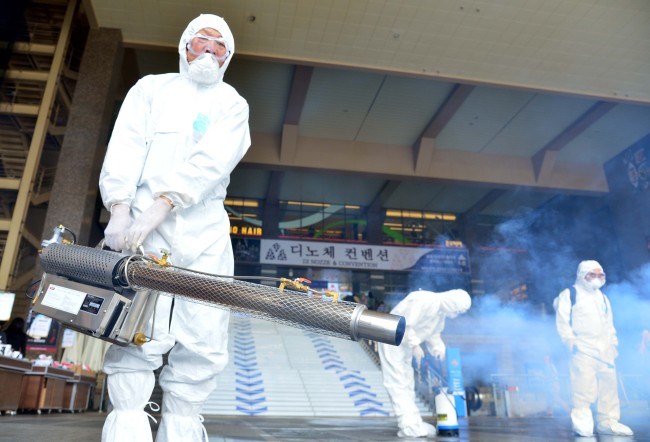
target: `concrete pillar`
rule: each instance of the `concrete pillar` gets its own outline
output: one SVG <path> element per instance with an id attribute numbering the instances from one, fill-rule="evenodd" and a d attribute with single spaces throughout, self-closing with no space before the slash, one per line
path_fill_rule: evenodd
<path id="1" fill-rule="evenodd" d="M 281 233 L 279 228 L 280 216 L 280 209 L 278 201 L 270 202 L 266 200 L 263 211 L 262 218 L 262 238 L 270 238 L 274 239 L 279 237 Z"/>
<path id="2" fill-rule="evenodd" d="M 650 136 L 646 136 L 606 164 L 606 170 L 610 194 L 605 198 L 611 210 L 614 231 L 619 247 L 620 253 L 616 255 L 615 261 L 624 268 L 627 273 L 633 273 L 647 264 L 650 257 L 650 188 L 647 187 L 649 178 L 640 173 L 645 166 L 644 159 L 650 157 Z M 603 266 L 608 265 L 602 262 Z"/>
<path id="3" fill-rule="evenodd" d="M 485 294 L 485 290 L 483 284 L 483 280 L 481 279 L 478 262 L 474 266 L 474 258 L 479 256 L 475 247 L 476 243 L 480 245 L 481 241 L 478 237 L 476 226 L 478 216 L 472 213 L 468 213 L 459 216 L 457 220 L 457 224 L 459 232 L 459 237 L 463 242 L 468 251 L 470 261 L 469 265 L 471 270 L 469 291 L 471 295 L 476 296 Z"/>
<path id="4" fill-rule="evenodd" d="M 384 211 L 380 210 L 371 210 L 373 209 L 367 211 L 366 239 L 369 244 L 378 245 L 383 244 L 383 225 L 385 218 Z"/>
<path id="5" fill-rule="evenodd" d="M 280 214 L 279 197 L 280 187 L 284 178 L 284 172 L 276 171 L 272 171 L 270 177 L 267 190 L 267 194 L 265 200 L 265 204 L 262 216 L 263 220 L 263 238 L 277 238 L 281 232 L 279 228 L 280 218 Z"/>
<path id="6" fill-rule="evenodd" d="M 92 29 L 89 33 L 80 67 L 79 78 L 76 86 L 49 204 L 45 220 L 43 236 L 49 238 L 53 227 L 62 224 L 77 234 L 77 244 L 95 246 L 88 243 L 93 226 L 96 210 L 99 171 L 104 157 L 115 103 L 114 99 L 121 72 L 123 54 L 122 35 L 120 29 Z"/>
<path id="7" fill-rule="evenodd" d="M 371 291 L 375 300 L 375 303 L 377 303 L 384 300 L 385 294 L 385 276 L 384 272 L 370 272 L 370 287 L 369 291 Z"/>

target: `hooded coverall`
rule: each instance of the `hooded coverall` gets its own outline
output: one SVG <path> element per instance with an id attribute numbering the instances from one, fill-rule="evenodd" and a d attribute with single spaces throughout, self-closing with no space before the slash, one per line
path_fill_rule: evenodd
<path id="1" fill-rule="evenodd" d="M 169 250 L 174 265 L 221 275 L 233 275 L 234 267 L 228 217 L 223 205 L 230 174 L 250 146 L 248 103 L 222 79 L 235 49 L 233 35 L 222 17 L 205 14 L 193 20 L 182 34 L 179 45 L 180 73 L 145 76 L 128 92 L 114 127 L 100 177 L 100 188 L 104 206 L 110 210 L 116 203 L 129 205 L 132 219 L 136 219 L 162 194 L 173 203 L 173 209 L 143 243 L 144 252 L 158 253 L 161 249 Z M 176 299 L 161 295 L 155 309 L 153 340 L 141 346 L 111 346 L 106 355 L 104 369 L 108 376 L 108 393 L 114 409 L 107 417 L 102 436 L 102 441 L 152 441 L 146 407 L 155 383 L 154 370 L 162 366 L 162 355 L 169 351 L 168 364 L 162 370 L 159 380 L 163 393 L 162 417 L 156 441 L 199 441 L 206 436 L 199 411 L 216 385 L 216 376 L 228 363 L 228 311 Z M 211 85 L 200 84 L 189 77 L 186 53 L 187 43 L 203 27 L 220 31 L 231 52 L 219 70 L 219 81 Z"/>
<path id="2" fill-rule="evenodd" d="M 602 268 L 597 261 L 583 261 L 579 265 L 574 286 L 576 290 L 575 304 L 571 306 L 570 290 L 566 289 L 558 295 L 556 309 L 556 326 L 561 339 L 571 352 L 570 367 L 570 375 L 572 387 L 572 409 L 570 414 L 574 431 L 581 436 L 592 436 L 594 428 L 594 423 L 590 405 L 597 401 L 597 429 L 599 433 L 631 435 L 632 431 L 624 425 L 619 423 L 620 413 L 620 405 L 618 396 L 616 372 L 614 362 L 617 355 L 616 347 L 618 343 L 610 302 L 600 289 L 590 285 L 585 276 L 589 273 Z"/>
<path id="3" fill-rule="evenodd" d="M 446 317 L 454 317 L 468 310 L 471 305 L 471 298 L 465 290 L 457 289 L 439 293 L 422 290 L 411 292 L 391 310 L 392 314 L 404 316 L 406 320 L 406 328 L 404 337 L 400 346 L 393 346 L 380 343 L 378 347 L 384 384 L 388 393 L 398 421 L 398 437 L 424 437 L 437 435 L 435 427 L 423 421 L 416 403 L 414 373 L 412 366 L 414 347 L 418 347 L 424 342 L 428 351 L 435 357 L 443 359 L 446 351 L 446 347 L 440 336 L 444 328 Z"/>

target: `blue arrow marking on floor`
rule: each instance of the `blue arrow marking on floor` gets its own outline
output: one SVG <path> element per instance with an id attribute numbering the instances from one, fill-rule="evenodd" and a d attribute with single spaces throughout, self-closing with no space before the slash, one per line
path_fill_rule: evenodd
<path id="1" fill-rule="evenodd" d="M 265 402 L 265 397 L 263 397 L 256 399 L 248 399 L 238 396 L 236 396 L 236 400 L 240 402 L 242 402 L 250 406 L 257 405 L 261 403 Z"/>
<path id="2" fill-rule="evenodd" d="M 250 332 L 251 331 L 251 327 L 249 326 L 247 327 L 235 326 L 236 333 L 246 332 Z"/>
<path id="3" fill-rule="evenodd" d="M 234 336 L 233 340 L 237 343 L 245 343 L 243 344 L 249 343 L 253 343 L 254 341 L 251 337 L 250 332 L 245 333 L 241 332 L 237 332 Z"/>
<path id="4" fill-rule="evenodd" d="M 340 377 L 339 379 L 342 381 L 344 381 L 351 378 L 356 379 L 361 381 L 365 381 L 365 378 L 357 374 L 347 374 L 345 375 Z"/>
<path id="5" fill-rule="evenodd" d="M 329 342 L 327 338 L 317 334 L 309 334 L 310 339 L 315 342 Z"/>
<path id="6" fill-rule="evenodd" d="M 310 338 L 324 367 L 326 370 L 335 369 L 337 374 L 343 374 L 338 378 L 344 385 L 345 389 L 356 388 L 355 390 L 348 392 L 349 397 L 365 396 L 367 397 L 361 397 L 354 401 L 354 407 L 366 407 L 360 410 L 360 416 L 365 416 L 371 414 L 377 414 L 389 417 L 390 413 L 378 407 L 383 407 L 383 403 L 376 400 L 377 394 L 370 392 L 371 386 L 361 381 L 366 381 L 366 379 L 359 370 L 347 370 L 337 351 L 327 338 L 321 337 L 308 332 L 305 332 Z M 344 383 L 351 380 L 354 382 Z"/>
<path id="7" fill-rule="evenodd" d="M 252 395 L 260 394 L 265 392 L 265 390 L 264 388 L 260 388 L 253 390 L 246 390 L 242 388 L 238 387 L 236 387 L 236 392 L 243 394 Z"/>
<path id="8" fill-rule="evenodd" d="M 335 351 L 329 349 L 323 350 L 316 349 L 316 353 L 322 358 L 323 357 L 329 357 L 334 356 L 338 357 L 338 353 Z"/>
<path id="9" fill-rule="evenodd" d="M 326 340 L 321 340 L 317 341 L 312 341 L 313 345 L 317 348 L 325 346 L 331 348 L 333 348 L 333 344 L 330 341 Z"/>
<path id="10" fill-rule="evenodd" d="M 235 325 L 233 326 L 237 329 L 247 328 L 246 329 L 250 330 L 252 326 L 251 326 L 250 322 L 242 323 L 237 322 L 233 324 Z"/>
<path id="11" fill-rule="evenodd" d="M 372 399 L 371 399 L 366 398 L 355 401 L 353 405 L 358 406 L 366 404 L 371 404 L 379 406 L 383 406 L 383 403 Z"/>
<path id="12" fill-rule="evenodd" d="M 235 351 L 232 352 L 237 355 L 247 356 L 252 353 L 255 354 L 255 347 L 252 347 L 252 351 L 249 349 L 243 350 L 239 348 L 236 348 Z"/>
<path id="13" fill-rule="evenodd" d="M 262 374 L 257 364 L 255 341 L 251 333 L 251 329 L 250 320 L 247 318 L 243 320 L 236 316 L 234 326 L 237 331 L 233 338 L 234 344 L 234 357 L 233 363 L 237 368 L 235 372 L 236 378 L 236 391 L 235 400 L 238 404 L 236 406 L 236 410 L 248 415 L 256 415 L 268 411 L 268 407 L 256 407 L 266 401 L 266 396 L 258 396 L 264 393 Z"/>
<path id="14" fill-rule="evenodd" d="M 235 355 L 235 359 L 242 360 L 246 360 L 255 359 L 256 357 L 257 356 L 253 353 L 240 354 L 236 353 Z"/>
<path id="15" fill-rule="evenodd" d="M 256 362 L 250 363 L 241 363 L 237 361 L 235 361 L 234 364 L 236 366 L 244 368 L 249 368 L 257 367 L 257 366 Z"/>
<path id="16" fill-rule="evenodd" d="M 247 387 L 251 387 L 263 384 L 263 381 L 261 380 L 254 381 L 250 382 L 248 382 L 237 380 L 236 383 Z"/>
<path id="17" fill-rule="evenodd" d="M 338 364 L 333 364 L 323 367 L 327 370 L 334 369 L 339 369 L 342 371 L 346 370 L 344 369 L 346 368 L 342 365 Z"/>
<path id="18" fill-rule="evenodd" d="M 346 389 L 354 387 L 359 387 L 369 389 L 371 388 L 370 385 L 355 381 L 355 382 L 348 383 L 343 386 L 346 388 Z"/>
<path id="19" fill-rule="evenodd" d="M 257 371 L 251 371 L 250 373 L 246 373 L 236 372 L 236 376 L 239 377 L 249 379 L 251 379 L 262 376 L 261 372 Z"/>
<path id="20" fill-rule="evenodd" d="M 385 416 L 389 416 L 389 413 L 383 410 L 376 408 L 372 407 L 372 408 L 365 409 L 360 412 L 360 416 L 365 416 L 372 413 L 376 413 Z"/>
<path id="21" fill-rule="evenodd" d="M 266 407 L 259 408 L 254 410 L 247 409 L 243 407 L 237 405 L 236 410 L 249 415 L 256 415 L 268 411 L 268 408 Z"/>
<path id="22" fill-rule="evenodd" d="M 373 397 L 377 397 L 377 394 L 374 393 L 369 391 L 363 390 L 356 390 L 354 391 L 349 393 L 349 397 L 354 397 L 360 395 L 368 395 Z"/>

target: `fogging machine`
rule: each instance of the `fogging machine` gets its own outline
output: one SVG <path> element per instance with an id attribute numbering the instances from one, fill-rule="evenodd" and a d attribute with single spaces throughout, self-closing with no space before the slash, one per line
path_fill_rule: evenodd
<path id="1" fill-rule="evenodd" d="M 40 258 L 43 274 L 33 300 L 33 311 L 55 319 L 73 330 L 123 346 L 133 343 L 139 346 L 152 338 L 145 333 L 147 325 L 154 315 L 156 302 L 160 294 L 237 312 L 330 336 L 354 340 L 367 339 L 392 345 L 400 345 L 405 331 L 405 318 L 400 316 L 368 310 L 365 305 L 309 295 L 301 284 L 282 279 L 279 287 L 253 283 L 231 277 L 224 277 L 172 266 L 164 258 L 160 261 L 141 254 L 132 255 L 66 243 L 55 234 L 53 240 L 43 242 Z"/>

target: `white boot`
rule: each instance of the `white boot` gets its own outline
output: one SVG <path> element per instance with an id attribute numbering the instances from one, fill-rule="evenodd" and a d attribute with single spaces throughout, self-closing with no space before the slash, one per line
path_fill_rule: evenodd
<path id="1" fill-rule="evenodd" d="M 633 431 L 629 427 L 619 422 L 614 422 L 610 424 L 601 425 L 600 423 L 597 427 L 598 434 L 618 435 L 623 436 L 633 436 Z"/>
<path id="2" fill-rule="evenodd" d="M 580 436 L 587 437 L 593 436 L 593 429 L 594 427 L 593 416 L 590 408 L 574 408 L 571 412 L 571 419 L 574 432 Z"/>
<path id="3" fill-rule="evenodd" d="M 436 427 L 423 421 L 420 416 L 414 416 L 409 419 L 402 419 L 398 424 L 400 429 L 397 434 L 399 438 L 435 437 L 437 433 Z"/>
<path id="4" fill-rule="evenodd" d="M 162 415 L 161 422 L 156 435 L 156 442 L 197 442 L 208 441 L 208 436 L 203 423 L 203 417 L 199 414 L 203 404 L 193 404 L 182 400 L 174 396 L 170 393 L 165 393 L 163 399 Z"/>
<path id="5" fill-rule="evenodd" d="M 138 372 L 110 374 L 107 378 L 109 397 L 113 406 L 113 410 L 107 417 L 102 430 L 102 442 L 149 442 L 153 440 L 149 421 L 150 415 L 144 411 L 153 390 L 155 382 L 155 377 L 152 371 L 138 371 Z"/>

